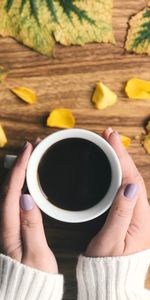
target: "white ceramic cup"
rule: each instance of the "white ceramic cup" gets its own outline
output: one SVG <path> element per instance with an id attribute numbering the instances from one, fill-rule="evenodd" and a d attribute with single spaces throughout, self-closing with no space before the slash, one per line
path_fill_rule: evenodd
<path id="1" fill-rule="evenodd" d="M 118 190 L 121 184 L 122 179 L 122 175 L 120 163 L 118 158 L 115 152 L 111 146 L 101 137 L 93 132 L 81 129 L 68 129 L 59 131 L 48 136 L 39 143 L 32 153 L 28 163 L 26 176 L 27 184 L 30 193 L 34 200 L 41 210 L 51 217 L 61 221 L 72 223 L 78 223 L 88 221 L 93 219 L 99 216 L 109 209 Z M 42 157 L 47 150 L 49 148 L 58 141 L 63 140 L 68 138 L 82 138 L 92 142 L 102 149 L 106 155 L 109 161 L 111 168 L 112 176 L 110 185 L 108 190 L 103 199 L 101 199 L 99 203 L 88 209 L 80 211 L 71 211 L 62 209 L 56 206 L 47 200 L 46 196 L 43 192 L 40 185 L 38 175 L 38 166 L 40 162 Z"/>

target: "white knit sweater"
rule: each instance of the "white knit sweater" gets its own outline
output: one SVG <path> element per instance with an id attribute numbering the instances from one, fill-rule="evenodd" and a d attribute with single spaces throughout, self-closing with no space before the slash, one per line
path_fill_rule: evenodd
<path id="1" fill-rule="evenodd" d="M 78 294 L 78 300 L 150 300 L 150 291 L 145 289 L 144 288 L 144 282 L 148 268 L 150 264 L 150 250 L 147 250 L 133 255 L 121 257 L 95 258 L 89 258 L 82 256 L 79 257 L 77 268 Z M 8 257 L 1 254 L 0 257 L 0 300 L 61 300 L 63 296 L 63 275 L 56 275 L 40 271 L 24 265 Z"/>

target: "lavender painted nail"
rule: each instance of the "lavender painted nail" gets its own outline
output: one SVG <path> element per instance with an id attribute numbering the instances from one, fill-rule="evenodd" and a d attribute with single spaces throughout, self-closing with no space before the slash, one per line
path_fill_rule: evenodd
<path id="1" fill-rule="evenodd" d="M 128 184 L 125 189 L 124 192 L 124 196 L 129 199 L 133 199 L 136 195 L 139 189 L 139 188 L 138 184 Z"/>
<path id="2" fill-rule="evenodd" d="M 32 195 L 27 194 L 23 194 L 22 196 L 21 194 L 20 201 L 20 205 L 23 210 L 28 211 L 32 210 L 32 209 L 34 206 L 34 202 L 31 196 Z"/>

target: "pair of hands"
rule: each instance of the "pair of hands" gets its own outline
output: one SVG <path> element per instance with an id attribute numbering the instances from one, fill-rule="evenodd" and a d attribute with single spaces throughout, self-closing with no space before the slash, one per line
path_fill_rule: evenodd
<path id="1" fill-rule="evenodd" d="M 103 136 L 108 143 L 113 147 L 120 161 L 123 175 L 122 185 L 113 203 L 105 223 L 103 227 L 90 242 L 85 252 L 85 256 L 93 257 L 116 256 L 128 255 L 134 253 L 150 248 L 150 208 L 143 179 L 137 169 L 134 163 L 126 150 L 122 144 L 119 135 L 109 128 L 103 132 Z M 17 159 L 15 164 L 11 172 L 3 193 L 1 222 L 1 234 L 3 250 L 4 254 L 9 256 L 22 263 L 45 272 L 57 274 L 58 270 L 57 263 L 54 255 L 50 249 L 47 243 L 44 231 L 41 212 L 32 199 L 30 195 L 21 195 L 22 190 L 24 183 L 27 163 L 34 147 L 28 142 Z"/>

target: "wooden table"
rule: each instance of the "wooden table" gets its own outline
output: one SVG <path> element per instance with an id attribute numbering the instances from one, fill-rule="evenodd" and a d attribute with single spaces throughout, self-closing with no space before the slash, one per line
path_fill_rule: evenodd
<path id="1" fill-rule="evenodd" d="M 0 64 L 5 66 L 12 70 L 9 79 L 10 86 L 21 85 L 29 87 L 36 91 L 38 98 L 37 105 L 29 106 L 19 100 L 7 89 L 0 92 L 0 122 L 5 128 L 8 138 L 8 144 L 5 148 L 0 150 L 1 168 L 0 166 L 1 183 L 6 172 L 3 168 L 3 158 L 6 153 L 13 154 L 18 153 L 19 148 L 25 140 L 33 141 L 38 136 L 42 138 L 57 130 L 46 128 L 45 121 L 48 114 L 52 109 L 62 107 L 71 109 L 76 117 L 76 127 L 85 128 L 96 132 L 100 134 L 105 127 L 110 126 L 121 133 L 131 137 L 132 141 L 129 151 L 143 176 L 146 184 L 149 198 L 150 200 L 150 157 L 146 154 L 139 141 L 135 137 L 140 135 L 143 131 L 144 120 L 150 117 L 150 101 L 129 101 L 126 97 L 124 91 L 125 82 L 130 78 L 134 76 L 139 76 L 150 81 L 150 58 L 147 56 L 139 56 L 127 53 L 123 49 L 129 17 L 145 6 L 145 0 L 127 0 L 123 2 L 118 0 L 114 0 L 113 21 L 116 39 L 116 46 L 100 44 L 93 44 L 82 47 L 64 47 L 57 45 L 54 59 L 49 59 L 34 52 L 20 45 L 10 38 L 0 39 Z M 84 224 L 67 224 L 56 221 L 44 215 L 44 220 L 45 228 L 49 244 L 56 254 L 59 262 L 60 271 L 64 273 L 66 277 L 65 295 L 63 299 L 68 300 L 76 299 L 75 267 L 77 255 L 84 250 L 88 242 L 104 221 L 105 216 Z M 91 96 L 96 83 L 100 79 L 118 94 L 119 100 L 115 106 L 102 111 L 95 110 L 91 103 Z"/>

